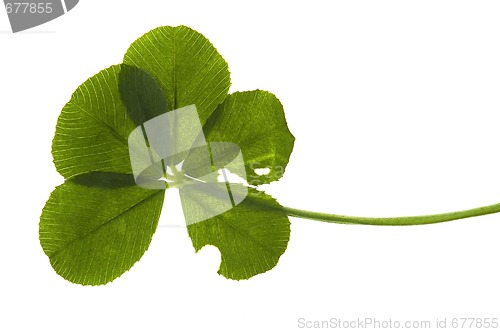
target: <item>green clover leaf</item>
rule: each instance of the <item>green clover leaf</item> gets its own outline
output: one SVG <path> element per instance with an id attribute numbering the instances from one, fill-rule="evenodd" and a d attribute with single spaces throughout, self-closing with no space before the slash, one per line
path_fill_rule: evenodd
<path id="1" fill-rule="evenodd" d="M 226 98 L 230 85 L 230 76 L 228 65 L 207 38 L 194 30 L 184 26 L 174 27 L 166 26 L 154 29 L 148 32 L 131 44 L 124 57 L 123 63 L 143 70 L 151 75 L 162 89 L 170 110 L 176 109 L 193 104 L 196 105 L 202 125 L 214 111 L 217 106 Z"/>
<path id="2" fill-rule="evenodd" d="M 39 232 L 41 244 L 53 267 L 60 275 L 71 282 L 87 285 L 98 285 L 111 281 L 130 269 L 135 262 L 139 260 L 147 249 L 155 232 L 163 203 L 164 191 L 146 190 L 130 183 L 131 175 L 90 173 L 78 179 L 68 180 L 53 191 L 42 213 Z M 104 178 L 104 184 L 98 177 Z M 124 182 L 125 186 L 119 185 Z"/>
<path id="3" fill-rule="evenodd" d="M 213 245 L 219 248 L 222 258 L 221 264 L 218 273 L 230 279 L 242 280 L 271 269 L 278 263 L 278 259 L 286 250 L 290 234 L 290 225 L 287 215 L 280 210 L 280 205 L 271 196 L 251 188 L 249 194 L 242 203 L 227 211 L 205 221 L 188 225 L 188 233 L 197 252 L 206 245 Z M 202 198 L 197 202 L 204 202 Z M 186 204 L 183 198 L 183 205 Z"/>
<path id="4" fill-rule="evenodd" d="M 244 157 L 246 172 L 250 184 L 255 186 L 278 180 L 283 175 L 294 145 L 295 138 L 290 132 L 287 125 L 282 104 L 272 93 L 260 90 L 237 92 L 230 94 L 216 110 L 204 127 L 208 141 L 226 141 L 235 143 L 240 147 Z M 268 173 L 264 175 L 258 174 L 254 171 L 261 168 L 268 168 Z"/>

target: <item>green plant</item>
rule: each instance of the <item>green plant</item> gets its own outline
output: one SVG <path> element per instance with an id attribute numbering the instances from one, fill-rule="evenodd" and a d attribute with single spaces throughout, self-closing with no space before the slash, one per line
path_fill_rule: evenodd
<path id="1" fill-rule="evenodd" d="M 56 169 L 66 180 L 53 191 L 42 212 L 39 231 L 41 245 L 56 272 L 69 281 L 85 285 L 99 285 L 112 281 L 132 267 L 146 251 L 158 224 L 165 190 L 184 178 L 186 170 L 173 166 L 182 160 L 193 160 L 194 151 L 162 164 L 166 180 L 165 187 L 149 189 L 136 185 L 129 154 L 128 136 L 136 127 L 157 116 L 190 105 L 196 105 L 206 142 L 231 142 L 239 147 L 244 158 L 243 169 L 251 180 L 246 184 L 233 184 L 232 191 L 244 188 L 246 196 L 241 203 L 224 212 L 197 223 L 188 223 L 187 230 L 197 251 L 209 243 L 220 250 L 222 259 L 218 273 L 230 279 L 242 280 L 272 269 L 286 249 L 290 233 L 289 216 L 339 223 L 378 225 L 416 225 L 434 223 L 499 212 L 500 204 L 470 210 L 437 215 L 390 218 L 363 218 L 313 212 L 284 207 L 257 187 L 280 179 L 288 162 L 295 140 L 287 126 L 282 104 L 273 94 L 260 90 L 229 93 L 230 77 L 227 63 L 205 37 L 187 26 L 156 28 L 134 41 L 124 56 L 123 64 L 111 66 L 90 78 L 77 89 L 63 109 L 58 120 L 52 150 Z M 213 205 L 210 195 L 189 191 L 191 198 L 182 200 L 186 212 L 197 204 Z M 253 167 L 257 163 L 268 169 L 266 175 Z M 167 167 L 174 171 L 168 175 Z"/>

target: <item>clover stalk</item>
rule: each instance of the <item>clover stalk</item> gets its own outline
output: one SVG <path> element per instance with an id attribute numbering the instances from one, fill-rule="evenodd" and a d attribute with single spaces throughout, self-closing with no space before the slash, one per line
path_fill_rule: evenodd
<path id="1" fill-rule="evenodd" d="M 324 222 L 346 224 L 376 225 L 377 226 L 407 226 L 432 224 L 467 218 L 491 214 L 498 213 L 500 212 L 500 203 L 466 210 L 464 210 L 446 213 L 426 215 L 395 217 L 359 217 L 308 211 L 287 207 L 282 207 L 282 211 L 290 216 L 295 217 L 315 220 Z"/>

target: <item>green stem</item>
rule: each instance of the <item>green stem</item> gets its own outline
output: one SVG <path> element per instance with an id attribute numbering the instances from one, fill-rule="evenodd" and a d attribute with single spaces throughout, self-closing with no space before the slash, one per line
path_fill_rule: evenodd
<path id="1" fill-rule="evenodd" d="M 378 225 L 379 226 L 405 226 L 431 224 L 450 221 L 460 219 L 478 216 L 496 213 L 500 212 L 500 203 L 466 210 L 447 213 L 428 215 L 397 217 L 378 217 L 374 218 L 368 217 L 357 217 L 308 211 L 287 207 L 283 207 L 282 210 L 290 216 L 309 219 L 326 222 L 348 224 Z"/>

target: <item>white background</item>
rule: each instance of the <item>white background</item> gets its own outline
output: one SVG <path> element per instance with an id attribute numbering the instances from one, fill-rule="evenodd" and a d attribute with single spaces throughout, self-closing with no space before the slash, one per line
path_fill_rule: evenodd
<path id="1" fill-rule="evenodd" d="M 218 1 L 109 1 L 83 0 L 67 15 L 24 33 L 12 34 L 4 10 L 0 10 L 0 104 L 2 124 L 0 132 L 1 209 L 0 248 L 0 331 L 296 331 L 299 318 L 319 320 L 373 317 L 382 320 L 430 320 L 459 317 L 500 318 L 499 214 L 421 227 L 380 227 L 337 225 L 293 218 L 289 248 L 272 271 L 241 282 L 227 280 L 216 273 L 221 258 L 216 248 L 208 246 L 196 255 L 184 228 L 159 227 L 147 253 L 129 272 L 105 287 L 85 287 L 72 284 L 59 277 L 52 269 L 38 242 L 38 222 L 41 211 L 53 187 L 62 182 L 52 163 L 51 142 L 59 112 L 79 84 L 102 69 L 119 62 L 130 43 L 145 32 L 160 25 L 187 25 L 206 35 L 230 64 L 233 91 L 261 88 L 274 92 L 284 104 L 287 120 L 296 142 L 285 177 L 265 189 L 284 205 L 325 212 L 367 216 L 390 216 L 440 213 L 500 202 L 500 3 L 495 1 Z M 168 193 L 161 221 L 162 225 L 183 221 L 175 195 Z"/>

